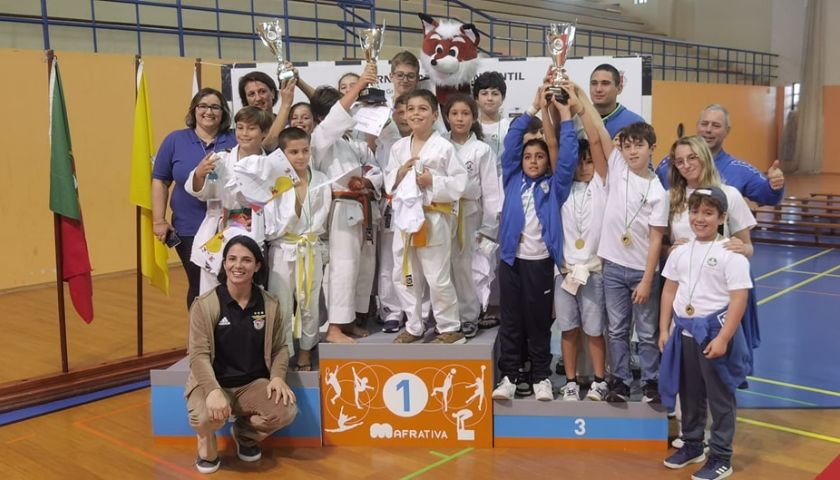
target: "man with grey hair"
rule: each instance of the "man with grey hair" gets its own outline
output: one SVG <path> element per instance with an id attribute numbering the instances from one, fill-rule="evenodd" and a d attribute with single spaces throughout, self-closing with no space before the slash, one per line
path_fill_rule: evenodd
<path id="1" fill-rule="evenodd" d="M 782 200 L 784 193 L 784 175 L 779 166 L 779 161 L 775 160 L 767 172 L 766 176 L 749 163 L 737 159 L 723 150 L 723 143 L 730 130 L 729 113 L 723 105 L 713 104 L 706 107 L 702 112 L 697 124 L 697 135 L 702 136 L 709 147 L 714 158 L 715 165 L 719 172 L 722 180 L 727 184 L 738 189 L 742 195 L 757 203 L 765 205 L 776 205 Z M 668 173 L 669 159 L 667 156 L 657 167 L 656 172 L 664 187 L 668 189 Z"/>

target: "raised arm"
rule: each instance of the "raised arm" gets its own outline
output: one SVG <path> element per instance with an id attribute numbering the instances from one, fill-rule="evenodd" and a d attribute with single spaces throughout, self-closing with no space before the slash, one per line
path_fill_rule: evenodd
<path id="1" fill-rule="evenodd" d="M 570 104 L 564 105 L 552 98 L 553 107 L 558 113 L 561 121 L 560 126 L 559 152 L 558 157 L 555 161 L 556 169 L 553 174 L 553 179 L 556 186 L 559 190 L 559 197 L 561 201 L 565 202 L 569 194 L 579 156 L 577 136 L 574 123 L 572 120 L 571 108 Z"/>
<path id="2" fill-rule="evenodd" d="M 602 119 L 586 94 L 579 86 L 575 85 L 575 91 L 576 95 L 580 100 L 582 106 L 599 135 L 600 143 L 604 157 L 608 160 L 614 149 L 613 139 L 607 131 Z"/>
<path id="3" fill-rule="evenodd" d="M 583 125 L 589 143 L 590 153 L 593 160 L 595 170 L 602 182 L 606 179 L 608 171 L 607 153 L 605 151 L 602 140 L 602 133 L 606 135 L 606 131 L 603 126 L 603 122 L 596 124 L 590 113 L 596 110 L 589 99 L 585 94 L 579 95 L 577 94 L 583 90 L 573 82 L 569 82 L 567 90 L 570 97 L 570 105 L 573 105 L 573 113 L 579 116 Z M 610 142 L 610 152 L 612 147 L 612 142 Z"/>
<path id="4" fill-rule="evenodd" d="M 361 92 L 370 85 L 376 83 L 376 65 L 368 63 L 365 67 L 360 77 L 358 82 L 354 84 L 340 100 L 340 102 L 344 109 L 349 112 L 351 107 L 357 100 Z"/>
<path id="5" fill-rule="evenodd" d="M 278 146 L 279 135 L 288 123 L 288 118 L 294 99 L 294 91 L 296 83 L 296 79 L 292 79 L 281 83 L 279 93 L 281 101 L 280 106 L 273 122 L 262 144 L 265 151 L 274 151 Z"/>

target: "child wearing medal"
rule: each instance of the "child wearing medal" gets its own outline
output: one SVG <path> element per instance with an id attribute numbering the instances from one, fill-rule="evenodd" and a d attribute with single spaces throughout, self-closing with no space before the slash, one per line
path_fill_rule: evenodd
<path id="1" fill-rule="evenodd" d="M 554 309 L 558 328 L 562 335 L 562 351 L 566 382 L 559 393 L 564 401 L 580 401 L 580 386 L 577 381 L 577 362 L 581 329 L 585 333 L 594 372 L 594 380 L 589 387 L 587 398 L 596 401 L 604 400 L 608 391 L 605 375 L 605 349 L 604 330 L 606 317 L 601 259 L 597 255 L 601 231 L 601 216 L 606 206 L 607 193 L 605 181 L 607 173 L 607 163 L 601 143 L 601 136 L 592 118 L 585 112 L 595 110 L 585 95 L 579 98 L 576 92 L 580 87 L 570 89 L 570 102 L 574 105 L 580 104 L 579 116 L 590 141 L 583 139 L 578 140 L 579 157 L 571 192 L 561 211 L 564 232 L 563 265 L 555 279 Z"/>
<path id="2" fill-rule="evenodd" d="M 683 446 L 663 462 L 666 467 L 676 469 L 705 460 L 703 441 L 708 407 L 712 416 L 710 455 L 705 465 L 693 475 L 692 479 L 710 480 L 728 477 L 733 471 L 731 461 L 736 411 L 735 390 L 745 384 L 750 362 L 750 354 L 744 333 L 740 325 L 747 303 L 748 291 L 752 286 L 747 258 L 726 248 L 727 238 L 718 235 L 718 229 L 726 221 L 728 205 L 727 196 L 719 186 L 698 187 L 688 199 L 689 222 L 695 238 L 677 247 L 670 255 L 663 270 L 665 279 L 661 300 L 659 347 L 663 354 L 660 375 L 660 389 L 663 405 L 673 410 L 678 392 L 682 416 Z M 672 320 L 675 328 L 669 336 Z"/>
<path id="3" fill-rule="evenodd" d="M 266 239 L 269 243 L 268 256 L 269 276 L 268 291 L 278 297 L 283 311 L 293 311 L 293 297 L 296 304 L 294 319 L 287 337 L 290 344 L 293 337 L 300 339 L 300 350 L 297 357 L 296 370 L 301 371 L 311 371 L 311 350 L 317 345 L 319 338 L 319 298 L 321 290 L 323 271 L 322 250 L 326 248 L 318 238 L 325 233 L 331 204 L 331 192 L 326 175 L 310 167 L 310 137 L 303 129 L 289 126 L 279 134 L 278 143 L 280 148 L 299 179 L 296 185 L 265 206 Z"/>
<path id="4" fill-rule="evenodd" d="M 607 186 L 608 193 L 598 253 L 603 260 L 603 273 L 606 309 L 608 318 L 608 343 L 613 379 L 606 400 L 612 402 L 626 402 L 630 396 L 630 386 L 633 379 L 630 369 L 630 329 L 633 324 L 639 341 L 638 348 L 640 361 L 643 401 L 657 403 L 659 399 L 658 388 L 659 352 L 656 345 L 658 321 L 658 299 L 659 276 L 657 272 L 663 235 L 668 224 L 668 197 L 659 180 L 648 167 L 657 142 L 653 126 L 639 121 L 626 127 L 618 135 L 620 148 L 614 148 L 610 139 L 602 137 L 601 142 L 608 161 Z M 592 115 L 596 125 L 603 125 L 600 119 Z"/>

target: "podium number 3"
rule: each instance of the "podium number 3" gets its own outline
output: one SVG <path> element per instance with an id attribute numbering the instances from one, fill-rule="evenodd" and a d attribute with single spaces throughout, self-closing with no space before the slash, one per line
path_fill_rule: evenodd
<path id="1" fill-rule="evenodd" d="M 412 417 L 417 415 L 423 411 L 427 405 L 429 396 L 428 392 L 428 388 L 421 378 L 413 374 L 405 372 L 400 372 L 388 378 L 384 385 L 382 395 L 385 405 L 390 412 L 400 417 Z"/>
<path id="2" fill-rule="evenodd" d="M 581 418 L 577 418 L 574 422 L 576 427 L 574 430 L 575 435 L 580 436 L 582 436 L 586 434 L 586 424 L 585 419 Z"/>

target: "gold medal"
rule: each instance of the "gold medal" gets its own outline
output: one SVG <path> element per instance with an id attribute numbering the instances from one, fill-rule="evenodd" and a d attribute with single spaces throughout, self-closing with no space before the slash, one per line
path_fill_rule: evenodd
<path id="1" fill-rule="evenodd" d="M 685 308 L 685 311 L 687 315 L 692 316 L 694 315 L 695 311 L 694 307 L 689 303 Z"/>
<path id="2" fill-rule="evenodd" d="M 584 239 L 580 238 L 578 238 L 575 242 L 575 247 L 578 249 L 583 249 L 585 245 L 585 243 Z"/>
<path id="3" fill-rule="evenodd" d="M 621 236 L 621 242 L 624 246 L 629 247 L 631 244 L 631 238 L 629 234 L 630 233 L 626 233 Z"/>

